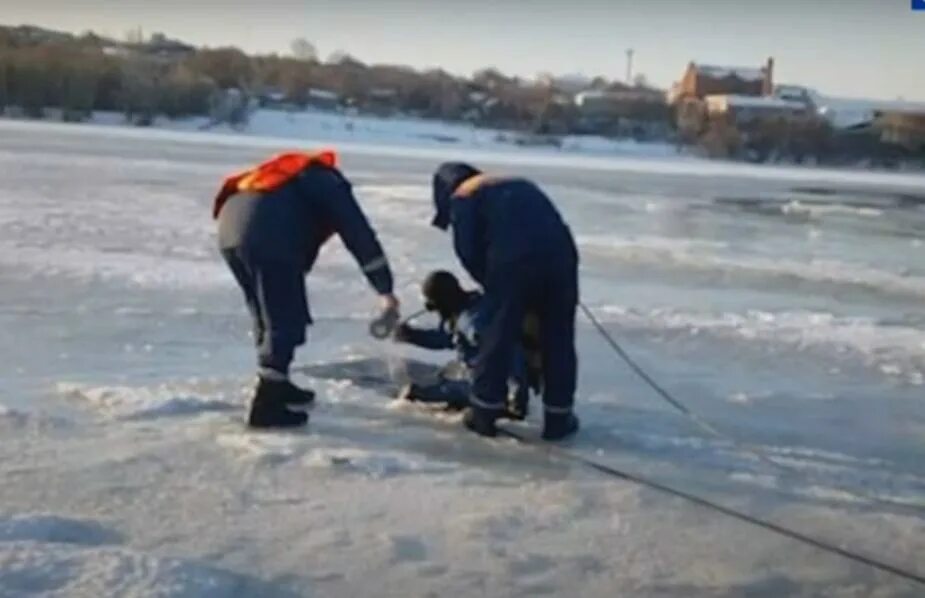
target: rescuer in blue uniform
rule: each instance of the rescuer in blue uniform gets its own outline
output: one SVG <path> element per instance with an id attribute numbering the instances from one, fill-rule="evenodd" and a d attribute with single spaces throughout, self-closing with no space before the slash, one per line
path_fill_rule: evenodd
<path id="1" fill-rule="evenodd" d="M 464 422 L 469 429 L 481 435 L 496 435 L 495 421 L 505 412 L 507 386 L 513 354 L 519 340 L 525 314 L 534 313 L 538 322 L 543 370 L 544 439 L 557 441 L 578 431 L 579 422 L 573 411 L 576 383 L 575 318 L 578 299 L 578 253 L 571 233 L 555 206 L 540 188 L 526 179 L 488 177 L 472 166 L 462 163 L 445 163 L 439 167 L 433 178 L 434 218 L 432 224 L 443 230 L 452 227 L 454 249 L 463 266 L 484 289 L 482 308 L 486 322 L 473 367 L 473 395 Z"/>
<path id="2" fill-rule="evenodd" d="M 305 342 L 305 331 L 311 320 L 305 286 L 305 276 L 312 268 L 322 245 L 336 233 L 354 256 L 371 285 L 379 295 L 383 312 L 397 314 L 398 302 L 393 293 L 393 280 L 388 261 L 373 230 L 354 197 L 350 184 L 337 168 L 337 158 L 332 151 L 314 154 L 293 153 L 280 155 L 252 169 L 228 177 L 215 200 L 212 214 L 218 221 L 218 241 L 223 256 L 242 290 L 253 321 L 258 357 L 258 379 L 249 416 L 249 425 L 258 428 L 290 427 L 303 425 L 309 419 L 303 411 L 289 410 L 290 406 L 312 403 L 315 393 L 299 388 L 289 381 L 288 370 L 296 348 Z"/>

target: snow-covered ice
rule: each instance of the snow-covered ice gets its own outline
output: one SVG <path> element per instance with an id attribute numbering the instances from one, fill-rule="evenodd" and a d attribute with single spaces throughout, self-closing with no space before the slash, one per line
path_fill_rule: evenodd
<path id="1" fill-rule="evenodd" d="M 162 386 L 154 388 L 148 387 L 135 388 L 127 387 L 85 387 L 78 384 L 60 383 L 56 386 L 58 393 L 68 397 L 87 402 L 103 415 L 115 418 L 140 420 L 189 415 L 194 415 L 205 412 L 235 410 L 235 403 L 219 396 L 211 397 L 188 390 L 183 390 Z"/>
<path id="2" fill-rule="evenodd" d="M 50 598 L 109 596 L 142 596 L 149 597 L 224 598 L 237 596 L 260 595 L 264 591 L 275 591 L 258 583 L 251 583 L 244 577 L 215 569 L 206 565 L 175 559 L 159 558 L 120 548 L 88 548 L 71 544 L 51 544 L 27 541 L 23 542 L 0 543 L 0 596 L 10 597 L 38 595 Z"/>
<path id="3" fill-rule="evenodd" d="M 492 170 L 534 176 L 554 195 L 575 230 L 583 253 L 583 299 L 646 368 L 708 421 L 786 468 L 770 468 L 731 442 L 704 434 L 656 400 L 614 357 L 586 321 L 579 321 L 582 435 L 568 446 L 577 453 L 687 490 L 921 573 L 925 542 L 925 405 L 922 400 L 925 351 L 924 178 L 919 176 L 715 164 L 661 153 L 518 150 L 475 136 L 451 145 L 424 136 L 434 131 L 415 123 L 358 122 L 348 136 L 309 113 L 285 122 L 263 115 L 250 135 L 0 122 L 0 535 L 0 596 L 826 596 L 917 596 L 923 589 L 690 505 L 593 472 L 550 453 L 502 439 L 486 441 L 461 433 L 457 414 L 426 413 L 391 399 L 395 385 L 447 357 L 374 342 L 364 332 L 374 300 L 346 252 L 333 242 L 308 280 L 315 326 L 293 372 L 320 395 L 308 430 L 274 434 L 249 433 L 243 424 L 253 365 L 243 301 L 215 251 L 209 201 L 221 176 L 277 150 L 316 139 L 339 142 L 347 174 L 391 257 L 407 312 L 419 307 L 418 283 L 431 268 L 456 267 L 448 238 L 429 227 L 429 176 L 439 159 L 468 157 Z M 538 407 L 520 431 L 535 438 L 540 419 Z"/>

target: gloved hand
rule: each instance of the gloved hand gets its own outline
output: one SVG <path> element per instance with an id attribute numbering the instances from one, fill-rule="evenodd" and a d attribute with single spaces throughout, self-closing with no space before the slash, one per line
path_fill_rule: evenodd
<path id="1" fill-rule="evenodd" d="M 388 294 L 380 297 L 380 313 L 370 324 L 370 334 L 374 337 L 381 340 L 387 338 L 395 329 L 400 320 L 399 302 L 394 295 Z"/>
<path id="2" fill-rule="evenodd" d="M 379 296 L 380 311 L 385 312 L 393 311 L 398 313 L 400 309 L 400 303 L 398 299 L 395 295 L 390 293 Z"/>

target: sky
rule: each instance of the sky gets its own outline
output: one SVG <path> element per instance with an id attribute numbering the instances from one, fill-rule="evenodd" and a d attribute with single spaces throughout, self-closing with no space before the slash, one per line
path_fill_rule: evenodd
<path id="1" fill-rule="evenodd" d="M 532 76 L 542 72 L 602 75 L 614 80 L 625 78 L 628 47 L 634 50 L 634 73 L 643 73 L 651 83 L 666 88 L 679 78 L 689 60 L 709 64 L 759 67 L 771 56 L 775 57 L 775 82 L 807 85 L 829 95 L 925 101 L 925 12 L 913 12 L 908 0 L 303 0 L 0 0 L 0 25 L 34 24 L 77 32 L 90 30 L 120 38 L 131 28 L 141 27 L 145 33 L 159 31 L 198 45 L 235 45 L 247 51 L 288 53 L 292 39 L 303 37 L 315 44 L 322 58 L 342 50 L 367 63 L 407 64 L 416 67 L 440 67 L 458 74 L 467 74 L 491 65 L 509 74 Z"/>

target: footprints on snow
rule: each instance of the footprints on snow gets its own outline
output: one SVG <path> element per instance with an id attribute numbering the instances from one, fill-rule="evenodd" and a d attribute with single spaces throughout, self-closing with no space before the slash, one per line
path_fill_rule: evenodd
<path id="1" fill-rule="evenodd" d="M 190 596 L 213 598 L 223 598 L 242 595 L 288 595 L 260 581 L 211 567 L 195 561 L 167 558 L 137 552 L 120 546 L 124 539 L 120 533 L 92 520 L 73 519 L 47 514 L 0 516 L 0 596 L 28 597 L 109 596 Z"/>

